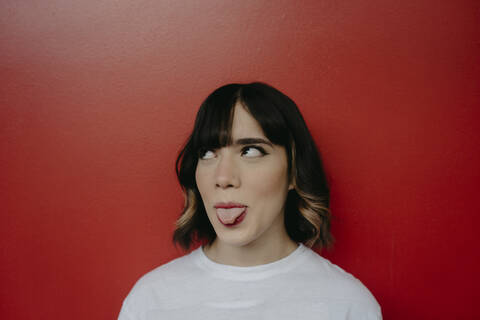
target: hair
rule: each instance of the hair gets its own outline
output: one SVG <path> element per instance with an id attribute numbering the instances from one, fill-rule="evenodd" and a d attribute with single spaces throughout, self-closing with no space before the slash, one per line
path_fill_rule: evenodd
<path id="1" fill-rule="evenodd" d="M 217 236 L 207 216 L 195 179 L 196 168 L 201 151 L 223 147 L 231 144 L 231 132 L 234 107 L 238 101 L 259 124 L 267 138 L 275 145 L 283 146 L 287 154 L 289 179 L 294 188 L 289 191 L 286 199 L 284 220 L 287 233 L 293 241 L 302 243 L 309 247 L 315 246 L 321 248 L 328 247 L 334 242 L 330 230 L 329 189 L 319 153 L 299 109 L 291 99 L 276 89 L 264 83 L 255 82 L 247 84 L 230 84 L 222 86 L 211 93 L 201 105 L 197 114 L 193 130 L 184 147 L 180 152 L 176 161 L 176 173 L 185 197 L 185 204 L 180 216 L 176 222 L 176 227 L 173 236 L 173 242 L 188 250 L 194 242 L 201 241 L 211 244 Z"/>

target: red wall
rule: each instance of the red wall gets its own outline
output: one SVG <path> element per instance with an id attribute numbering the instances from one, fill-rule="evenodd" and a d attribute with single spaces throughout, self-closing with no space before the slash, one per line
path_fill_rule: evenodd
<path id="1" fill-rule="evenodd" d="M 174 172 L 174 160 L 192 125 L 197 106 L 213 88 L 228 82 L 262 80 L 282 89 L 298 103 L 323 154 L 332 189 L 333 230 L 338 244 L 326 256 L 362 280 L 370 288 L 383 308 L 385 319 L 478 319 L 480 251 L 477 247 L 480 206 L 479 91 L 480 69 L 480 8 L 477 1 L 450 1 L 428 0 L 406 1 L 307 1 L 299 8 L 296 1 L 92 1 L 0 1 L 0 319 L 115 319 L 126 294 L 141 274 L 181 254 L 170 242 L 174 222 L 183 203 Z"/>

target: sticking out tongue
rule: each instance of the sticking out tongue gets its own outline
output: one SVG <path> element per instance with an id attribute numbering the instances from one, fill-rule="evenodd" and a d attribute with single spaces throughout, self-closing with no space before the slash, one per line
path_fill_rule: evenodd
<path id="1" fill-rule="evenodd" d="M 245 207 L 236 207 L 234 208 L 217 208 L 216 210 L 218 218 L 220 219 L 223 224 L 230 224 L 234 223 L 237 218 L 245 211 Z"/>

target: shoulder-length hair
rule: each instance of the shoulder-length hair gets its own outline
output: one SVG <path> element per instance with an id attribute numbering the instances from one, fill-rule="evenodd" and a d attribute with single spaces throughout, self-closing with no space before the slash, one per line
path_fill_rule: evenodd
<path id="1" fill-rule="evenodd" d="M 185 204 L 176 226 L 173 236 L 173 242 L 181 245 L 186 251 L 195 241 L 202 241 L 210 244 L 216 239 L 216 233 L 207 216 L 195 179 L 196 168 L 201 151 L 219 148 L 230 144 L 234 106 L 238 102 L 257 120 L 267 138 L 275 145 L 283 146 L 287 152 L 289 178 L 294 188 L 288 192 L 285 207 L 285 224 L 287 233 L 293 241 L 302 243 L 309 247 L 328 247 L 333 241 L 330 231 L 329 190 L 321 160 L 316 146 L 301 114 L 296 105 L 289 97 L 267 84 L 257 82 L 246 84 L 228 84 L 217 89 L 201 104 L 195 122 L 193 130 L 184 147 L 180 152 L 176 161 L 176 173 L 185 196 Z"/>

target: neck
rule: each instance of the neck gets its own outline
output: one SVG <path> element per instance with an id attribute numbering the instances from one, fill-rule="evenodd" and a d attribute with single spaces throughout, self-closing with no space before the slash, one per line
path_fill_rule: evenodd
<path id="1" fill-rule="evenodd" d="M 243 267 L 260 265 L 270 263 L 281 259 L 292 253 L 299 246 L 285 234 L 286 237 L 272 241 L 255 241 L 241 246 L 228 244 L 221 241 L 217 238 L 210 246 L 204 246 L 204 253 L 209 259 L 218 263 L 235 266 L 239 266 Z"/>

